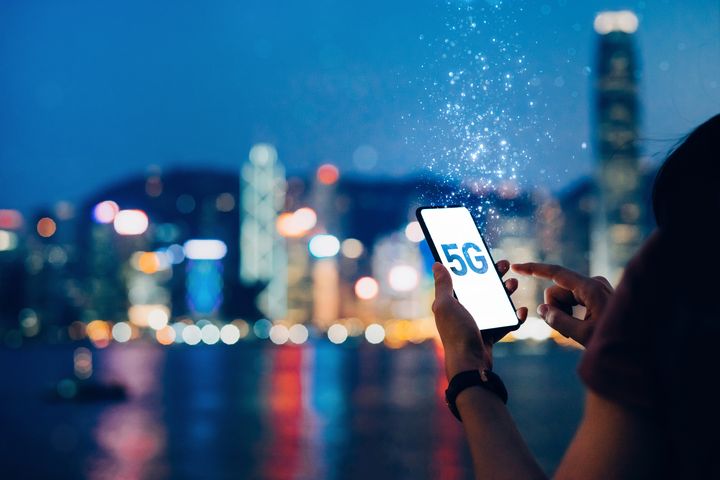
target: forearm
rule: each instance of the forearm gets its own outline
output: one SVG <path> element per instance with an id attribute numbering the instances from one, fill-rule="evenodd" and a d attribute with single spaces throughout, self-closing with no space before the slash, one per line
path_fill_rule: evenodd
<path id="1" fill-rule="evenodd" d="M 495 394 L 481 387 L 470 387 L 460 393 L 455 401 L 461 415 L 473 460 L 476 479 L 492 479 L 545 479 L 545 475 L 535 460 L 519 432 L 507 408 Z"/>

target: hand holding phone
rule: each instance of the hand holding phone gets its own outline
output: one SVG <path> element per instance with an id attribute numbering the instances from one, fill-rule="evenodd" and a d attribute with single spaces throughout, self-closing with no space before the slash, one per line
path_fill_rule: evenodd
<path id="1" fill-rule="evenodd" d="M 422 207 L 417 209 L 416 215 L 435 259 L 446 267 L 450 273 L 455 296 L 460 303 L 470 314 L 486 339 L 493 341 L 499 339 L 510 331 L 519 327 L 520 322 L 488 249 L 468 209 L 460 206 L 451 207 Z"/>

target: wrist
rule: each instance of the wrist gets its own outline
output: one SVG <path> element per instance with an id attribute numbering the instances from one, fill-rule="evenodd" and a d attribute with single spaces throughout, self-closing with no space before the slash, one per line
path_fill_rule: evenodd
<path id="1" fill-rule="evenodd" d="M 449 380 L 458 373 L 469 370 L 492 370 L 492 365 L 491 357 L 483 351 L 477 351 L 477 349 L 453 348 L 446 348 L 445 353 L 445 359 L 446 375 Z"/>

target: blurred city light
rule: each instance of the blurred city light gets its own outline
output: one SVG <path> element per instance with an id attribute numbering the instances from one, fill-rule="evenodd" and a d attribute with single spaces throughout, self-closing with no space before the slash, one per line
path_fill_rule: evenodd
<path id="1" fill-rule="evenodd" d="M 293 238 L 298 238 L 303 236 L 309 232 L 317 223 L 317 213 L 312 209 L 307 207 L 303 207 L 291 213 L 287 212 L 282 213 L 277 217 L 276 224 L 277 231 L 284 237 Z"/>
<path id="2" fill-rule="evenodd" d="M 343 255 L 348 258 L 353 259 L 357 259 L 362 255 L 364 251 L 364 247 L 361 241 L 353 238 L 348 238 L 343 241 L 341 245 L 341 250 Z"/>
<path id="3" fill-rule="evenodd" d="M 338 168 L 334 165 L 328 163 L 322 165 L 317 169 L 316 176 L 317 180 L 322 184 L 327 185 L 331 185 L 337 182 L 339 178 L 339 172 Z"/>
<path id="4" fill-rule="evenodd" d="M 553 330 L 546 322 L 541 319 L 534 317 L 528 317 L 518 330 L 511 333 L 513 337 L 518 340 L 528 340 L 541 341 L 549 339 L 551 337 Z"/>
<path id="5" fill-rule="evenodd" d="M 168 258 L 169 262 L 175 265 L 179 264 L 183 262 L 185 258 L 183 247 L 178 244 L 172 244 L 165 249 L 165 254 Z"/>
<path id="6" fill-rule="evenodd" d="M 116 341 L 120 343 L 124 343 L 129 341 L 132 335 L 132 328 L 128 323 L 124 322 L 118 322 L 113 325 L 112 330 L 112 338 Z"/>
<path id="7" fill-rule="evenodd" d="M 228 345 L 232 345 L 238 342 L 240 338 L 240 331 L 236 325 L 231 323 L 223 326 L 220 330 L 220 340 L 224 343 Z"/>
<path id="8" fill-rule="evenodd" d="M 269 337 L 271 341 L 275 344 L 280 345 L 285 344 L 289 339 L 289 331 L 287 327 L 281 324 L 277 324 L 272 326 L 269 332 Z"/>
<path id="9" fill-rule="evenodd" d="M 312 209 L 308 207 L 302 207 L 297 210 L 292 214 L 299 228 L 305 231 L 308 231 L 315 227 L 317 220 L 317 216 L 316 212 Z"/>
<path id="10" fill-rule="evenodd" d="M 377 163 L 378 159 L 377 151 L 371 145 L 361 145 L 354 150 L 352 157 L 353 163 L 358 170 L 367 171 L 372 170 Z"/>
<path id="11" fill-rule="evenodd" d="M 331 325 L 327 332 L 327 335 L 330 341 L 335 344 L 341 344 L 346 341 L 348 337 L 348 333 L 347 329 L 344 325 L 336 324 Z"/>
<path id="12" fill-rule="evenodd" d="M 289 340 L 295 344 L 302 344 L 307 341 L 309 336 L 309 332 L 306 326 L 302 324 L 293 324 L 289 329 Z"/>
<path id="13" fill-rule="evenodd" d="M 42 217 L 37 223 L 36 228 L 38 234 L 42 237 L 48 238 L 55 234 L 57 226 L 54 220 L 48 217 Z"/>
<path id="14" fill-rule="evenodd" d="M 186 326 L 186 324 L 182 322 L 176 322 L 171 325 L 171 327 L 175 332 L 175 343 L 182 343 L 184 342 L 183 337 L 183 332 Z"/>
<path id="15" fill-rule="evenodd" d="M 141 235 L 147 230 L 149 223 L 149 219 L 144 211 L 135 209 L 128 210 L 120 210 L 115 216 L 113 223 L 115 231 L 121 235 Z"/>
<path id="16" fill-rule="evenodd" d="M 239 334 L 239 338 L 243 338 L 247 337 L 250 331 L 250 327 L 248 323 L 244 320 L 240 319 L 235 319 L 237 320 L 233 320 L 232 325 L 234 325 L 238 330 Z"/>
<path id="17" fill-rule="evenodd" d="M 86 331 L 87 336 L 96 348 L 103 348 L 107 346 L 112 338 L 111 329 L 106 321 L 99 320 L 94 320 L 87 324 Z"/>
<path id="18" fill-rule="evenodd" d="M 173 344 L 176 338 L 176 332 L 171 326 L 167 325 L 155 331 L 156 341 L 162 345 L 168 345 Z"/>
<path id="19" fill-rule="evenodd" d="M 632 11 L 626 10 L 620 11 L 608 11 L 599 13 L 595 18 L 594 23 L 594 27 L 596 32 L 603 35 L 616 31 L 631 34 L 636 32 L 639 24 L 638 18 Z"/>
<path id="20" fill-rule="evenodd" d="M 392 267 L 389 273 L 388 278 L 391 288 L 398 292 L 407 292 L 411 291 L 417 287 L 419 282 L 419 273 L 414 267 L 407 265 L 397 265 Z"/>
<path id="21" fill-rule="evenodd" d="M 272 324 L 269 320 L 265 319 L 260 319 L 254 323 L 253 328 L 253 332 L 256 337 L 260 339 L 269 339 L 270 329 L 272 328 Z"/>
<path id="22" fill-rule="evenodd" d="M 378 295 L 379 289 L 379 284 L 374 278 L 370 277 L 363 277 L 358 279 L 355 285 L 354 290 L 357 297 L 363 300 L 368 300 L 374 298 Z"/>
<path id="23" fill-rule="evenodd" d="M 169 266 L 170 262 L 164 252 L 136 252 L 130 257 L 130 262 L 133 268 L 146 274 L 154 274 L 162 270 L 166 270 Z"/>
<path id="24" fill-rule="evenodd" d="M 168 324 L 169 318 L 169 312 L 164 309 L 159 308 L 155 308 L 150 311 L 148 315 L 148 326 L 155 330 L 159 330 L 163 328 Z"/>
<path id="25" fill-rule="evenodd" d="M 113 201 L 104 201 L 99 203 L 94 207 L 93 212 L 93 219 L 98 223 L 102 224 L 106 224 L 113 223 L 115 217 L 120 210 L 120 209 L 117 203 Z"/>
<path id="26" fill-rule="evenodd" d="M 421 242 L 425 238 L 420 225 L 418 221 L 412 221 L 406 226 L 405 231 L 405 236 L 411 241 L 417 243 Z"/>
<path id="27" fill-rule="evenodd" d="M 226 244 L 222 240 L 204 239 L 194 239 L 186 241 L 183 247 L 184 253 L 186 258 L 194 260 L 219 260 L 225 257 L 227 250 Z"/>
<path id="28" fill-rule="evenodd" d="M 13 232 L 8 231 L 4 230 L 0 230 L 0 251 L 8 251 L 13 250 L 17 247 L 18 239 L 17 235 Z"/>
<path id="29" fill-rule="evenodd" d="M 16 230 L 20 228 L 23 223 L 23 218 L 20 212 L 16 210 L 6 209 L 0 209 L 0 229 L 11 230 Z"/>
<path id="30" fill-rule="evenodd" d="M 374 323 L 367 326 L 365 330 L 365 337 L 368 342 L 372 344 L 378 344 L 382 342 L 385 338 L 385 330 L 383 326 L 376 323 Z"/>
<path id="31" fill-rule="evenodd" d="M 201 331 L 199 327 L 195 325 L 187 325 L 182 331 L 182 337 L 183 341 L 189 345 L 195 345 L 199 344 L 202 339 Z"/>
<path id="32" fill-rule="evenodd" d="M 202 341 L 209 345 L 213 345 L 217 343 L 220 339 L 220 329 L 216 326 L 212 324 L 209 324 L 202 327 L 201 332 Z"/>
<path id="33" fill-rule="evenodd" d="M 131 323 L 139 327 L 146 327 L 150 326 L 150 320 L 153 319 L 153 322 L 161 328 L 166 324 L 170 313 L 169 309 L 166 305 L 158 304 L 139 304 L 137 305 L 131 305 L 128 310 L 128 317 Z M 163 324 L 159 325 L 163 320 L 165 320 Z"/>
<path id="34" fill-rule="evenodd" d="M 74 349 L 73 355 L 74 373 L 77 378 L 82 380 L 87 379 L 92 376 L 93 370 L 92 352 L 88 348 L 82 347 Z"/>
<path id="35" fill-rule="evenodd" d="M 314 257 L 319 258 L 333 257 L 340 251 L 340 242 L 336 236 L 325 234 L 321 234 L 313 237 L 308 244 L 309 251 Z"/>
<path id="36" fill-rule="evenodd" d="M 232 211 L 235 207 L 235 197 L 230 193 L 226 192 L 219 195 L 216 199 L 216 210 L 223 212 L 228 212 Z"/>
<path id="37" fill-rule="evenodd" d="M 273 145 L 269 144 L 261 143 L 253 146 L 249 153 L 249 158 L 252 163 L 259 166 L 263 166 L 269 164 L 267 163 L 274 162 L 277 158 L 277 152 Z"/>

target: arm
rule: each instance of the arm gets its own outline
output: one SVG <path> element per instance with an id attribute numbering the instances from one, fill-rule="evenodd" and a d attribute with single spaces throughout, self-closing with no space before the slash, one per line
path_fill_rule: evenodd
<path id="1" fill-rule="evenodd" d="M 644 416 L 594 393 L 588 389 L 583 419 L 555 475 L 557 479 L 613 479 L 628 478 L 632 479 L 659 478 L 662 472 L 656 472 L 652 465 L 658 465 L 657 458 L 658 449 L 657 438 L 652 421 Z"/>
<path id="2" fill-rule="evenodd" d="M 457 397 L 456 404 L 462 418 L 473 460 L 476 478 L 521 479 L 545 478 L 544 474 L 528 449 L 505 405 L 495 394 L 480 387 L 472 387 L 464 390 Z M 446 373 L 449 379 L 461 371 L 492 368 L 492 345 L 484 343 L 481 334 L 469 312 L 454 298 L 450 274 L 440 263 L 433 267 L 436 286 L 436 296 L 433 306 L 436 322 L 444 348 Z M 508 262 L 498 262 L 498 269 L 503 275 L 509 268 Z M 517 288 L 517 281 L 509 280 L 504 284 L 510 292 Z M 524 320 L 528 310 L 522 307 L 517 313 L 520 320 Z"/>
<path id="3" fill-rule="evenodd" d="M 463 420 L 463 424 L 469 444 L 474 466 L 475 479 L 542 479 L 547 478 L 535 460 L 515 424 L 507 408 L 495 394 L 480 387 L 470 387 L 457 396 L 456 404 Z"/>

